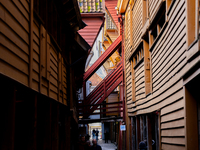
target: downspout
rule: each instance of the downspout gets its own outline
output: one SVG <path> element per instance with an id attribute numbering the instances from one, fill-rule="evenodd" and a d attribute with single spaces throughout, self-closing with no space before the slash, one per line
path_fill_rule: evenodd
<path id="1" fill-rule="evenodd" d="M 125 59 L 124 55 L 125 56 L 124 41 L 124 25 L 123 23 L 124 19 L 122 15 L 120 15 L 121 19 L 120 17 L 120 25 L 121 29 L 120 32 L 122 33 L 120 33 L 122 37 L 122 51 L 121 49 L 122 53 L 122 64 L 123 78 L 122 82 L 123 96 L 123 124 L 126 125 L 127 125 L 126 122 L 126 109 L 125 94 Z M 122 149 L 126 149 L 126 139 L 127 141 L 126 137 L 126 133 L 127 131 L 123 131 L 123 140 L 124 138 L 123 142 L 123 146 Z M 127 126 L 126 129 L 127 130 Z"/>
<path id="2" fill-rule="evenodd" d="M 124 47 L 124 35 L 123 37 L 124 32 L 123 21 L 123 17 L 120 13 L 118 16 L 118 19 L 120 27 L 120 36 L 122 36 L 121 48 L 122 62 L 122 68 L 123 78 L 121 86 L 120 90 L 121 89 L 122 98 L 123 110 L 123 122 L 120 122 L 120 125 L 126 125 L 126 116 L 125 107 L 126 109 L 125 104 L 126 104 L 125 101 L 125 78 L 124 80 L 125 76 L 125 72 L 124 74 L 125 68 L 124 70 L 125 66 Z M 125 149 L 126 149 L 126 131 L 120 131 L 120 136 L 121 142 L 119 144 L 119 148 L 120 150 Z"/>

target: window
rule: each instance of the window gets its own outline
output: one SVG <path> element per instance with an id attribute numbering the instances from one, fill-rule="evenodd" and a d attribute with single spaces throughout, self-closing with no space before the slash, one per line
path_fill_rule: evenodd
<path id="1" fill-rule="evenodd" d="M 162 2 L 162 4 L 156 15 L 153 19 L 150 25 L 149 30 L 150 46 L 152 45 L 160 33 L 162 29 L 164 26 L 166 19 L 166 13 L 165 15 L 166 9 L 166 3 L 164 2 Z"/>
<path id="2" fill-rule="evenodd" d="M 133 67 L 134 67 L 143 59 L 144 55 L 143 44 L 141 43 L 137 50 L 136 51 L 136 52 L 133 58 L 133 62 L 135 62 Z"/>
<path id="3" fill-rule="evenodd" d="M 158 23 L 157 28 L 158 26 L 158 33 L 160 33 L 160 31 L 164 25 L 166 18 L 165 20 L 165 15 L 164 13 L 161 17 L 161 18 Z"/>

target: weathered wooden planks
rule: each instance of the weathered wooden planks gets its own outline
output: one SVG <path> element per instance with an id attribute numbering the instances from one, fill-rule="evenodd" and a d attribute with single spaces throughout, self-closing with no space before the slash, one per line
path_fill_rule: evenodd
<path id="1" fill-rule="evenodd" d="M 39 23 L 37 18 L 34 18 L 32 0 L 31 2 L 24 0 L 16 0 L 10 1 L 2 0 L 0 6 L 0 12 L 1 17 L 0 24 L 0 42 L 1 40 L 0 49 L 0 73 L 5 75 L 21 83 L 30 88 L 45 95 L 50 97 L 67 105 L 67 67 L 59 49 L 52 42 L 50 37 L 43 26 Z"/>
<path id="2" fill-rule="evenodd" d="M 131 69 L 130 55 L 137 50 L 139 44 L 143 40 L 148 40 L 145 46 L 151 48 L 148 44 L 149 39 L 149 34 L 142 35 L 146 38 L 142 40 L 141 33 L 145 31 L 148 32 L 148 29 L 143 29 L 143 25 L 147 28 L 144 23 L 142 24 L 142 1 L 137 0 L 131 10 L 133 13 L 131 18 L 128 16 L 125 17 L 125 28 L 131 28 L 130 30 L 126 29 L 125 49 L 126 89 L 126 97 L 128 112 L 130 116 L 145 114 L 160 110 L 160 140 L 162 149 L 167 149 L 171 147 L 173 149 L 184 149 L 186 145 L 185 140 L 185 109 L 184 96 L 183 83 L 181 78 L 187 67 L 187 47 L 186 22 L 187 24 L 186 15 L 186 1 L 175 1 L 172 6 L 168 5 L 172 2 L 167 1 L 166 11 L 168 11 L 170 7 L 170 12 L 165 14 L 167 19 L 166 20 L 168 23 L 161 34 L 155 38 L 158 38 L 152 42 L 154 46 L 150 54 L 147 59 L 135 68 Z M 150 24 L 155 17 L 161 4 L 166 2 L 159 0 L 149 0 L 148 6 L 149 12 L 149 18 Z M 146 66 L 145 62 L 149 60 L 151 72 L 150 70 L 152 83 L 147 84 L 145 84 L 145 80 L 146 76 L 145 71 Z M 145 94 L 147 86 L 151 86 L 148 84 L 152 84 L 152 91 L 147 97 L 148 92 Z M 135 97 L 136 101 L 132 101 L 132 91 L 135 90 Z M 128 19 L 132 20 L 132 27 L 128 26 Z M 130 40 L 130 35 L 133 35 L 133 42 L 131 47 Z M 127 6 L 126 14 L 129 15 L 129 9 Z M 134 90 L 132 87 L 132 80 L 135 85 Z M 134 74 L 134 80 L 131 79 L 132 74 Z M 132 34 L 128 33 L 132 30 Z M 159 31 L 163 29 L 158 28 Z"/>

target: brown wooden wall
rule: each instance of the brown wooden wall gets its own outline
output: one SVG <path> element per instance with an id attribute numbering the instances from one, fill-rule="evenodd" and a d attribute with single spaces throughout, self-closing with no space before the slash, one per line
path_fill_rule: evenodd
<path id="1" fill-rule="evenodd" d="M 126 12 L 125 17 L 128 19 L 126 20 L 125 18 L 125 28 L 126 36 L 125 49 L 126 71 L 125 69 L 126 77 L 126 88 L 127 106 L 129 109 L 129 105 L 132 104 L 132 85 L 131 70 L 132 70 L 130 61 L 129 60 L 130 55 L 134 52 L 140 43 L 142 39 L 141 40 L 142 34 L 142 0 L 138 0 L 132 5 L 134 6 L 129 6 Z M 142 64 L 137 68 L 138 72 L 136 70 L 135 79 L 138 81 L 135 81 L 136 85 L 135 84 L 137 95 L 135 96 L 139 99 L 140 99 L 145 95 L 142 95 L 144 90 L 144 84 L 143 80 L 144 76 L 144 70 L 143 73 L 141 67 L 144 68 L 144 64 Z M 131 18 L 132 15 L 132 20 Z"/>
<path id="2" fill-rule="evenodd" d="M 0 9 L 1 20 L 0 21 L 0 42 L 1 40 L 0 49 L 0 73 L 19 82 L 24 85 L 31 88 L 36 91 L 67 105 L 67 69 L 66 64 L 62 56 L 59 48 L 43 26 L 33 14 L 33 6 L 31 11 L 29 1 L 25 0 L 12 0 L 1 0 Z"/>
<path id="3" fill-rule="evenodd" d="M 186 24 L 187 24 L 186 17 L 186 1 L 184 0 L 171 2 L 171 10 L 167 9 L 165 14 L 166 18 L 166 22 L 154 42 L 149 46 L 151 54 L 151 67 L 152 91 L 150 95 L 145 95 L 145 85 L 144 62 L 141 62 L 134 71 L 135 79 L 135 101 L 133 101 L 132 94 L 131 65 L 129 58 L 136 50 L 142 39 L 143 33 L 147 32 L 149 36 L 150 30 L 149 28 L 149 32 L 147 27 L 143 27 L 142 22 L 142 0 L 136 0 L 132 10 L 133 11 L 132 18 L 132 25 L 130 28 L 130 10 L 131 6 L 127 8 L 125 18 L 125 33 L 124 37 L 125 43 L 125 52 L 126 74 L 126 98 L 128 111 L 128 115 L 131 116 L 151 113 L 157 110 L 160 110 L 160 135 L 161 149 L 179 149 L 181 150 L 185 149 L 186 143 L 185 109 L 184 88 L 182 77 L 191 66 L 187 61 L 188 49 L 187 45 Z M 151 27 L 151 23 L 157 14 L 159 8 L 164 1 L 158 0 L 149 0 L 149 18 L 150 22 L 148 23 Z M 130 44 L 130 38 L 134 39 Z M 130 36 L 132 31 L 133 37 Z"/>

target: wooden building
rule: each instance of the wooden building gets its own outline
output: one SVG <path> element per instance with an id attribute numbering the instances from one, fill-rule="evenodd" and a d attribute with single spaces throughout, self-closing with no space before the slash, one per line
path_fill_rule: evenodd
<path id="1" fill-rule="evenodd" d="M 78 116 L 76 111 L 77 97 L 77 89 L 82 86 L 83 75 L 88 51 L 90 47 L 86 41 L 81 37 L 77 31 L 85 27 L 85 23 L 82 22 L 77 0 L 0 0 L 0 98 L 1 102 L 0 109 L 1 122 L 0 135 L 1 136 L 0 145 L 0 150 L 38 149 L 42 150 L 53 149 L 57 150 L 68 149 L 76 149 L 78 137 Z"/>
<path id="2" fill-rule="evenodd" d="M 167 150 L 179 150 L 200 149 L 200 133 L 199 129 L 200 125 L 200 107 L 199 103 L 200 99 L 199 93 L 200 77 L 199 25 L 199 0 L 118 0 L 118 11 L 124 20 L 123 35 L 123 45 L 125 52 L 125 77 L 126 83 L 125 87 L 126 91 L 126 104 L 127 118 L 126 123 L 127 127 L 126 138 L 126 149 L 135 150 L 139 148 L 139 142 L 146 140 L 147 144 L 149 150 L 156 150 L 160 149 Z"/>

